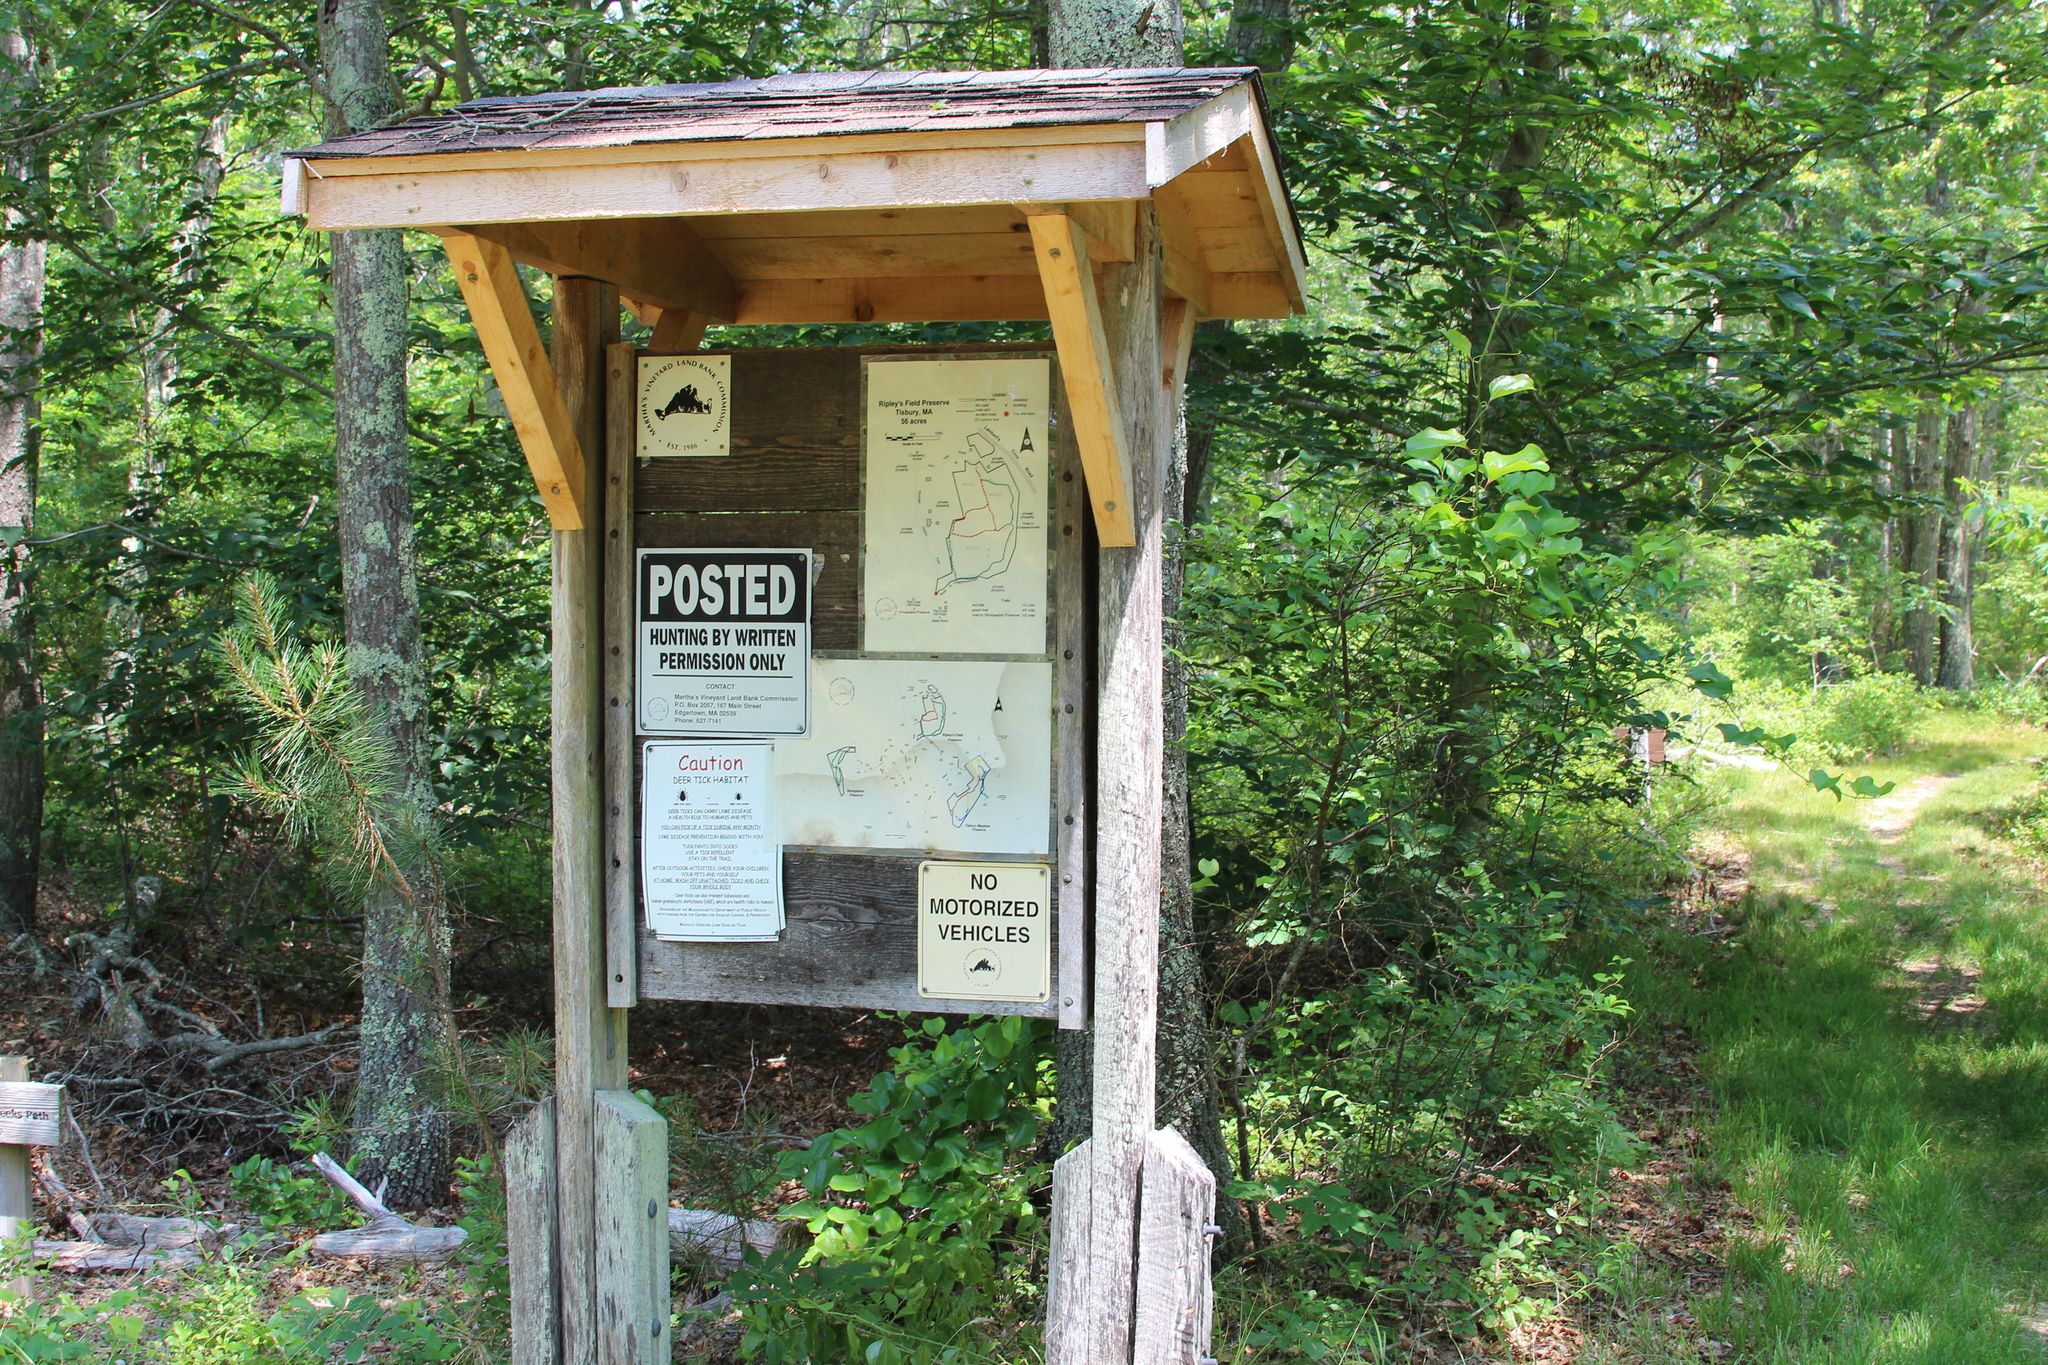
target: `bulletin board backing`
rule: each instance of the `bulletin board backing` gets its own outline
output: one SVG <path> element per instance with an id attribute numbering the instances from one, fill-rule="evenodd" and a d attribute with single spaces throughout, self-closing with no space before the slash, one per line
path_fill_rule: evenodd
<path id="1" fill-rule="evenodd" d="M 636 455 L 637 350 L 622 344 L 608 353 L 606 484 L 606 750 L 608 987 L 615 1008 L 643 998 L 1027 1015 L 1081 1028 L 1086 1018 L 1086 932 L 1091 666 L 1088 578 L 1092 541 L 1084 487 L 1056 363 L 1045 345 L 733 350 L 731 356 L 730 455 L 640 460 Z M 817 560 L 810 645 L 815 658 L 907 658 L 903 653 L 862 655 L 864 494 L 863 366 L 870 356 L 925 359 L 1043 357 L 1052 363 L 1047 661 L 1052 672 L 1050 858 L 1014 858 L 949 849 L 857 849 L 784 845 L 782 871 L 787 927 L 777 942 L 681 943 L 657 939 L 646 927 L 638 877 L 642 738 L 634 730 L 635 550 L 646 548 L 811 548 Z M 986 862 L 1050 862 L 1052 870 L 1052 990 L 1044 1003 L 926 999 L 917 983 L 916 902 L 920 861 L 963 856 Z"/>

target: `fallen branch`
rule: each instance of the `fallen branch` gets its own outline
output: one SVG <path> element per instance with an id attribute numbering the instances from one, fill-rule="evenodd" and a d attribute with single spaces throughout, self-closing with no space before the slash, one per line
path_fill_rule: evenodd
<path id="1" fill-rule="evenodd" d="M 154 1250 L 139 1246 L 116 1246 L 98 1242 L 37 1239 L 34 1245 L 34 1260 L 51 1270 L 67 1273 L 103 1273 L 190 1267 L 200 1262 L 199 1252 L 191 1247 L 179 1247 Z"/>
<path id="2" fill-rule="evenodd" d="M 324 1152 L 312 1157 L 314 1167 L 349 1198 L 368 1220 L 363 1228 L 319 1234 L 309 1245 L 314 1252 L 334 1257 L 438 1263 L 451 1257 L 468 1236 L 460 1227 L 434 1227 L 410 1222 L 396 1214 Z"/>
<path id="3" fill-rule="evenodd" d="M 202 1065 L 209 1072 L 215 1072 L 250 1057 L 317 1046 L 349 1032 L 351 1025 L 338 1022 L 307 1033 L 283 1038 L 259 1038 L 237 1043 L 215 1034 L 185 1033 L 162 1039 L 162 1046 L 175 1050 L 187 1050 L 205 1053 L 208 1058 Z"/>
<path id="4" fill-rule="evenodd" d="M 202 1220 L 180 1217 L 147 1217 L 114 1212 L 87 1215 L 73 1221 L 86 1223 L 96 1240 L 110 1246 L 138 1248 L 150 1251 L 164 1251 L 188 1248 L 213 1249 L 237 1237 L 243 1229 L 237 1224 L 216 1225 Z"/>
<path id="5" fill-rule="evenodd" d="M 745 1250 L 751 1248 L 763 1256 L 773 1251 L 779 1238 L 779 1226 L 766 1220 L 746 1219 L 712 1210 L 671 1208 L 668 1215 L 671 1250 L 678 1253 L 695 1254 L 735 1268 L 743 1263 Z"/>

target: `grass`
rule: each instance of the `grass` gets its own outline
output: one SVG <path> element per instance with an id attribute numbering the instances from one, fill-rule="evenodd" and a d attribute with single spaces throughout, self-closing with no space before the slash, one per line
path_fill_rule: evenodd
<path id="1" fill-rule="evenodd" d="M 1624 1309 L 1607 1346 L 1586 1357 L 1649 1362 L 1715 1355 L 1750 1362 L 2042 1365 L 2048 1350 L 2048 1066 L 2048 893 L 2041 872 L 1998 839 L 1996 813 L 2037 781 L 2042 734 L 1985 716 L 1942 712 L 1900 758 L 1867 765 L 1899 788 L 1884 800 L 1835 802 L 1788 773 L 1729 771 L 1714 779 L 1726 792 L 1725 829 L 1752 856 L 1751 889 L 1735 912 L 1737 931 L 1724 937 L 1673 934 L 1665 961 L 1629 982 L 1649 1035 L 1675 1024 L 1692 1032 L 1713 1101 L 1704 1158 L 1754 1222 L 1729 1229 L 1727 1282 L 1687 1305 L 1698 1324 L 1689 1344 L 1660 1329 L 1644 1305 L 1669 1301 L 1673 1286 L 1639 1264 L 1616 1277 Z"/>

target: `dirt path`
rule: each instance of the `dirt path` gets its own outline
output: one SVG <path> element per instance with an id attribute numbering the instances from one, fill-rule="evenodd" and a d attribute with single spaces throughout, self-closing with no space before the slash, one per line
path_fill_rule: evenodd
<path id="1" fill-rule="evenodd" d="M 1913 779 L 1886 796 L 1871 801 L 1862 814 L 1865 827 L 1873 837 L 1884 843 L 1897 843 L 1910 829 L 1920 809 L 1953 782 L 1954 778 L 1943 774 L 1927 774 Z M 1896 863 L 1881 858 L 1879 866 L 1897 867 Z"/>

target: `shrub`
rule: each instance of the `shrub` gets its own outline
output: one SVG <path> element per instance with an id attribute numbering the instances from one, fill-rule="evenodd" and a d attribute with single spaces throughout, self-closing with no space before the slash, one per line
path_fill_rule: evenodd
<path id="1" fill-rule="evenodd" d="M 1920 688 L 1909 678 L 1895 674 L 1874 674 L 1829 686 L 1819 695 L 1819 724 L 1815 738 L 1829 757 L 1841 761 L 1898 753 L 1921 724 L 1927 705 Z"/>
<path id="2" fill-rule="evenodd" d="M 1026 1265 L 1041 1222 L 1030 1195 L 1046 1181 L 1046 1166 L 1034 1157 L 1049 1104 L 1044 1063 L 1049 1032 L 1044 1026 L 1012 1016 L 947 1030 L 944 1019 L 924 1018 L 892 1054 L 892 1065 L 849 1103 L 866 1121 L 830 1132 L 783 1159 L 782 1175 L 801 1182 L 807 1197 L 782 1212 L 805 1223 L 814 1240 L 802 1254 L 786 1253 L 740 1273 L 733 1283 L 744 1326 L 742 1350 L 747 1358 L 771 1363 L 849 1361 L 864 1365 L 936 1365 L 973 1359 L 974 1331 L 1020 1315 L 1004 1311 L 1037 1277 Z"/>

